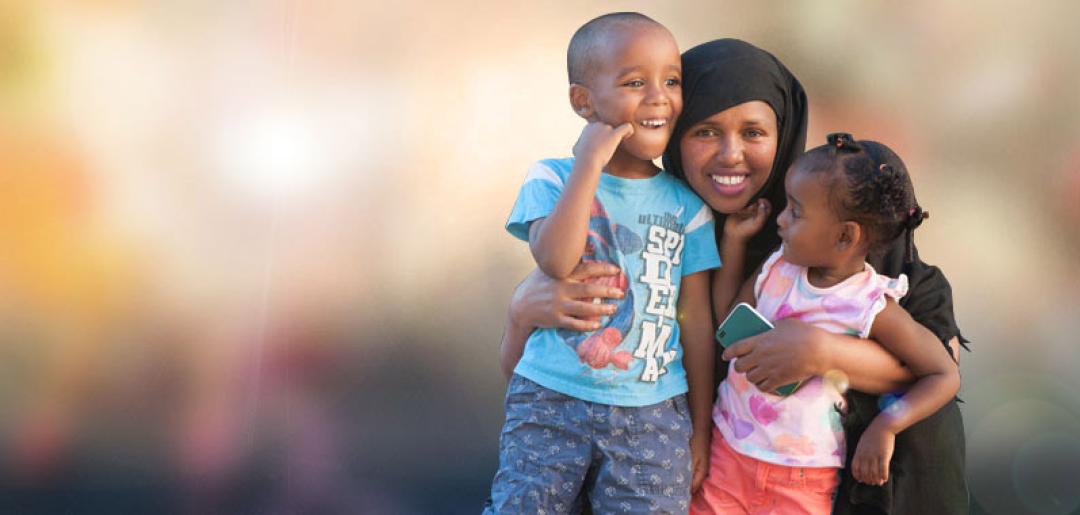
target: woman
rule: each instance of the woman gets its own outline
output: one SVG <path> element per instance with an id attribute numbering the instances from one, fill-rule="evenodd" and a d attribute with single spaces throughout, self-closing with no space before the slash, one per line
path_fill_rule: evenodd
<path id="1" fill-rule="evenodd" d="M 684 106 L 665 156 L 665 169 L 682 178 L 715 210 L 722 261 L 729 259 L 721 237 L 726 218 L 745 216 L 764 199 L 771 213 L 767 227 L 751 240 L 743 270 L 752 271 L 779 242 L 774 216 L 785 207 L 784 176 L 792 161 L 804 150 L 807 120 L 805 94 L 796 78 L 771 54 L 739 40 L 725 39 L 699 45 L 683 54 L 683 84 Z M 912 377 L 893 357 L 879 347 L 850 337 L 829 333 L 796 320 L 783 320 L 771 332 L 739 342 L 727 353 L 739 357 L 737 368 L 764 391 L 831 370 L 843 371 L 854 391 L 849 392 L 851 411 L 845 423 L 848 441 L 855 442 L 877 409 L 876 396 L 904 386 Z M 963 472 L 964 446 L 962 421 L 955 400 L 936 414 L 898 435 L 889 481 L 882 488 L 854 482 L 849 469 L 844 472 L 834 513 L 968 513 L 968 496 Z M 509 376 L 533 327 L 561 327 L 583 331 L 587 318 L 604 314 L 604 305 L 581 300 L 618 295 L 607 286 L 583 283 L 586 278 L 616 273 L 600 264 L 581 266 L 569 280 L 554 281 L 535 271 L 515 291 L 499 357 L 505 375 Z M 916 252 L 913 261 L 905 263 L 905 243 L 899 240 L 872 266 L 886 275 L 908 274 L 910 293 L 900 302 L 913 318 L 931 330 L 955 356 L 960 333 L 953 318 L 950 287 L 939 270 L 920 261 Z"/>

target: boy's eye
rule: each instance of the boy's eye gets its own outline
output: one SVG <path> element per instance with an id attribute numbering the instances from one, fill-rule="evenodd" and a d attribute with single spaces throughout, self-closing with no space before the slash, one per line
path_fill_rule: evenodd
<path id="1" fill-rule="evenodd" d="M 644 81 L 639 79 L 635 79 L 635 80 L 628 81 L 625 85 L 631 87 L 643 87 L 645 83 L 644 82 Z"/>
<path id="2" fill-rule="evenodd" d="M 681 84 L 681 80 L 677 78 L 668 78 L 666 82 L 667 87 L 668 86 L 678 86 Z"/>

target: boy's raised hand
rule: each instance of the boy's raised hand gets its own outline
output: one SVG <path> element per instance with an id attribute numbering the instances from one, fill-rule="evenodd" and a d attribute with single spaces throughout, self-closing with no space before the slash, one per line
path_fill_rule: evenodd
<path id="1" fill-rule="evenodd" d="M 859 439 L 858 445 L 852 461 L 852 473 L 856 480 L 871 485 L 882 485 L 888 480 L 889 464 L 894 451 L 895 439 L 895 433 L 871 423 Z"/>
<path id="2" fill-rule="evenodd" d="M 622 140 L 633 134 L 634 130 L 631 123 L 625 123 L 615 127 L 599 121 L 593 121 L 586 125 L 573 148 L 573 153 L 578 160 L 590 160 L 598 168 L 603 168 L 610 160 Z"/>
<path id="3" fill-rule="evenodd" d="M 740 210 L 727 216 L 724 225 L 724 239 L 733 238 L 744 242 L 756 234 L 763 228 L 771 210 L 771 205 L 768 200 L 762 198 Z"/>

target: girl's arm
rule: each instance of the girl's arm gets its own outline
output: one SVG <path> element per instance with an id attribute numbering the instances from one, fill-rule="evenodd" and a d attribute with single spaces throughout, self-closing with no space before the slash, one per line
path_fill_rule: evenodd
<path id="1" fill-rule="evenodd" d="M 586 243 L 591 208 L 602 169 L 608 162 L 623 138 L 633 133 L 632 124 L 626 123 L 614 128 L 600 122 L 592 122 L 585 127 L 575 148 L 580 150 L 564 188 L 553 210 L 547 217 L 536 220 L 530 225 L 529 236 L 530 249 L 538 266 L 548 276 L 558 279 L 567 278 L 580 260 Z"/>
<path id="2" fill-rule="evenodd" d="M 683 363 L 689 387 L 688 398 L 692 424 L 691 451 L 693 467 L 692 472 L 691 491 L 695 493 L 704 480 L 709 468 L 709 456 L 712 406 L 713 402 L 715 346 L 712 336 L 713 319 L 710 304 L 709 271 L 702 271 L 682 277 L 677 307 L 678 311 L 681 343 L 683 347 Z"/>
<path id="3" fill-rule="evenodd" d="M 903 396 L 882 410 L 871 423 L 860 439 L 852 465 L 852 472 L 859 481 L 875 484 L 883 484 L 886 480 L 896 434 L 934 413 L 952 399 L 959 390 L 960 378 L 957 365 L 930 331 L 913 320 L 909 314 L 890 298 L 885 308 L 875 319 L 870 335 L 884 347 L 906 363 L 918 380 Z"/>
<path id="4" fill-rule="evenodd" d="M 541 327 L 545 328 L 554 327 L 579 331 L 585 331 L 597 329 L 599 316 L 612 314 L 615 306 L 606 303 L 596 304 L 591 301 L 595 298 L 620 298 L 625 294 L 617 288 L 597 283 L 584 283 L 589 278 L 617 275 L 619 268 L 609 263 L 591 262 L 579 264 L 568 278 L 563 280 L 554 280 L 535 269 L 518 285 L 513 294 L 508 312 L 506 325 L 500 347 L 500 367 L 505 377 L 509 378 L 522 354 L 528 337 L 535 328 Z"/>
<path id="5" fill-rule="evenodd" d="M 719 245 L 719 250 L 722 266 L 713 272 L 712 296 L 714 315 L 718 323 L 725 317 L 739 294 L 740 288 L 744 283 L 744 274 L 746 250 L 749 239 L 761 229 L 768 217 L 770 205 L 766 199 L 759 199 L 757 202 L 738 212 L 730 215 L 725 220 L 723 236 Z M 751 279 L 757 274 L 751 274 Z"/>

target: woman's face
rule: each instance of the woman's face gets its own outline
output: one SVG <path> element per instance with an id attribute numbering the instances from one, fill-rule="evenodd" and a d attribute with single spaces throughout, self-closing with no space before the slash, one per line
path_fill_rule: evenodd
<path id="1" fill-rule="evenodd" d="M 742 209 L 763 186 L 770 175 L 779 139 L 776 116 L 771 107 L 763 101 L 750 101 L 728 108 L 690 127 L 684 134 L 680 142 L 683 170 L 689 184 L 704 201 L 719 213 L 730 214 Z"/>

